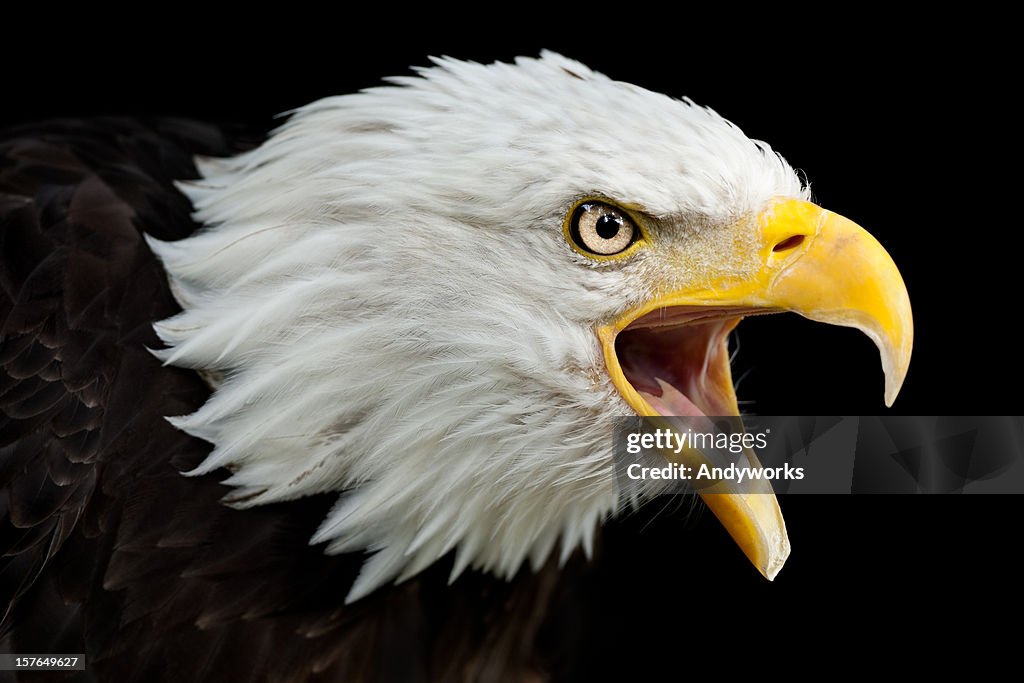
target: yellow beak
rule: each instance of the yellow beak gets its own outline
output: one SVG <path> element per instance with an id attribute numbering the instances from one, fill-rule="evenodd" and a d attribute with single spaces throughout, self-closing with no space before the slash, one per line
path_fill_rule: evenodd
<path id="1" fill-rule="evenodd" d="M 742 276 L 709 274 L 701 286 L 673 291 L 646 302 L 597 330 L 610 377 L 623 398 L 641 416 L 657 416 L 661 414 L 627 379 L 616 351 L 616 337 L 632 323 L 652 312 L 677 307 L 706 307 L 720 317 L 732 310 L 725 333 L 749 312 L 792 311 L 817 321 L 860 329 L 878 345 L 885 377 L 885 402 L 892 405 L 907 374 L 913 342 L 913 325 L 909 298 L 899 271 L 884 248 L 867 232 L 847 219 L 805 201 L 781 199 L 771 203 L 747 229 L 755 229 L 756 267 Z M 764 482 L 761 490 L 739 490 L 724 480 L 698 493 L 751 561 L 768 579 L 773 579 L 787 559 L 790 548 L 784 520 L 769 482 Z M 705 381 L 722 401 L 716 401 L 717 413 L 735 415 L 739 414 L 727 361 L 726 339 L 724 335 L 712 342 L 722 347 L 706 357 L 721 366 L 708 369 Z M 698 451 L 684 454 L 688 465 L 706 462 Z M 750 250 L 750 240 L 736 240 L 736 244 Z M 756 467 L 756 457 L 748 450 L 747 456 Z"/>

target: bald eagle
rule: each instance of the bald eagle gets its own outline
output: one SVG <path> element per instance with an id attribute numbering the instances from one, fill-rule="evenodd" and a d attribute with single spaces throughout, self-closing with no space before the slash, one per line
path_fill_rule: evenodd
<path id="1" fill-rule="evenodd" d="M 0 143 L 0 216 L 3 239 L 3 432 L 5 647 L 10 652 L 83 652 L 96 680 L 522 680 L 548 670 L 535 651 L 556 604 L 566 608 L 561 575 L 586 563 L 602 525 L 624 507 L 612 469 L 613 416 L 739 415 L 729 362 L 728 335 L 745 316 L 784 311 L 864 331 L 879 347 L 890 405 L 907 372 L 913 337 L 909 299 L 897 268 L 879 243 L 857 225 L 810 202 L 809 189 L 783 158 L 709 109 L 617 82 L 555 53 L 488 66 L 446 59 L 387 85 L 311 103 L 256 145 L 224 129 L 187 120 L 55 122 L 12 128 Z M 774 495 L 746 495 L 723 485 L 702 498 L 760 573 L 774 579 L 790 552 L 786 527 Z M 469 634 L 434 626 L 445 619 L 475 625 Z"/>

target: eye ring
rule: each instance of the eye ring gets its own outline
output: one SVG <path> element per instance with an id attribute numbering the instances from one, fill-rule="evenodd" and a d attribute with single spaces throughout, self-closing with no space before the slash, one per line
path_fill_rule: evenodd
<path id="1" fill-rule="evenodd" d="M 569 236 L 576 248 L 586 254 L 599 258 L 606 258 L 618 255 L 630 248 L 641 236 L 641 232 L 633 220 L 625 211 L 605 202 L 594 200 L 582 202 L 574 209 L 569 222 Z"/>

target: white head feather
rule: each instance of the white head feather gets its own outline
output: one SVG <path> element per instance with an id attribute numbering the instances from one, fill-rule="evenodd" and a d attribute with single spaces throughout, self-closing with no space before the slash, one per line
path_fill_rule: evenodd
<path id="1" fill-rule="evenodd" d="M 184 312 L 155 326 L 169 349 L 158 353 L 167 363 L 214 372 L 223 378 L 204 407 L 172 423 L 216 447 L 192 475 L 229 468 L 232 504 L 245 507 L 332 491 L 343 493 L 311 542 L 327 542 L 327 552 L 374 551 L 347 597 L 353 601 L 391 580 L 411 577 L 454 548 L 453 579 L 469 565 L 510 577 L 528 557 L 537 568 L 558 544 L 563 558 L 582 543 L 588 553 L 595 528 L 617 508 L 609 416 L 632 413 L 608 379 L 593 327 L 651 294 L 643 258 L 624 264 L 600 264 L 578 254 L 563 240 L 563 217 L 576 199 L 597 194 L 642 207 L 646 213 L 706 226 L 728 224 L 752 215 L 773 196 L 804 196 L 800 181 L 781 158 L 708 109 L 615 81 L 553 53 L 538 58 L 488 66 L 445 59 L 387 86 L 315 102 L 298 111 L 260 147 L 231 159 L 199 161 L 203 180 L 182 185 L 207 229 L 179 243 L 149 242 L 165 266 Z M 692 255 L 715 251 L 695 227 L 687 239 Z"/>

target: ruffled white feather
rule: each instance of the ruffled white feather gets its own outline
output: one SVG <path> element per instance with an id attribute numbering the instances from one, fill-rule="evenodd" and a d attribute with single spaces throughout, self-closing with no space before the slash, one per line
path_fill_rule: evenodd
<path id="1" fill-rule="evenodd" d="M 656 218 L 700 217 L 693 226 L 726 224 L 751 215 L 772 196 L 806 194 L 787 163 L 710 110 L 620 83 L 555 54 L 487 66 L 446 59 L 383 87 L 312 103 L 296 113 L 260 147 L 231 159 L 201 160 L 202 181 L 182 184 L 206 229 L 176 244 L 149 240 L 167 271 L 184 312 L 155 326 L 167 348 L 156 353 L 167 363 L 215 372 L 224 379 L 200 411 L 173 419 L 174 425 L 215 445 L 210 455 L 191 475 L 229 468 L 232 504 L 245 507 L 333 491 L 343 492 L 311 542 L 326 544 L 327 552 L 373 551 L 347 598 L 353 601 L 389 581 L 410 577 L 454 549 L 453 579 L 470 565 L 510 577 L 527 561 L 538 568 L 558 545 L 563 560 L 579 545 L 590 551 L 595 528 L 617 508 L 609 417 L 630 412 L 608 381 L 593 326 L 649 295 L 650 267 L 642 258 L 611 266 L 592 263 L 569 248 L 562 236 L 563 215 L 579 196 L 601 195 L 639 206 Z M 690 247 L 700 252 L 700 233 L 694 226 Z"/>

